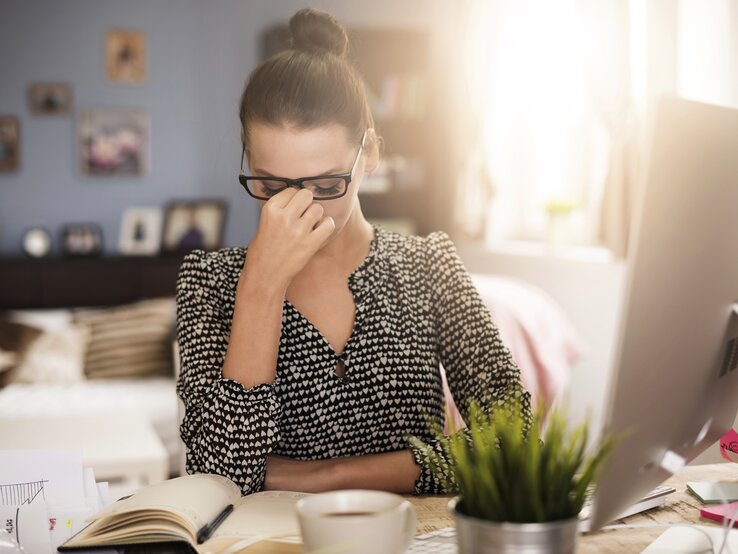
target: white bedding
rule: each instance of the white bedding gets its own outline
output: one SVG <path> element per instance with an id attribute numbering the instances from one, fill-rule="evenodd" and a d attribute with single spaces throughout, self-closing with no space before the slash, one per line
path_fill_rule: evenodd
<path id="1" fill-rule="evenodd" d="M 123 410 L 133 410 L 145 416 L 152 425 L 167 451 L 169 457 L 170 473 L 180 472 L 180 460 L 182 444 L 179 435 L 178 399 L 176 395 L 174 377 L 155 377 L 151 378 L 89 380 L 75 383 L 14 383 L 0 390 L 0 418 L 7 419 L 32 417 L 52 418 L 56 415 L 88 415 L 102 412 L 119 413 Z"/>

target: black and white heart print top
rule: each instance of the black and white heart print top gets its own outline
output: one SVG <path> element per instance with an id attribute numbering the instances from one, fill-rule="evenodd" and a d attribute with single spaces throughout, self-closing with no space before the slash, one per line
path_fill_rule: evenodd
<path id="1" fill-rule="evenodd" d="M 275 382 L 246 388 L 238 381 L 222 378 L 221 370 L 226 354 L 234 308 L 236 286 L 247 255 L 247 247 L 228 247 L 215 251 L 193 250 L 185 256 L 176 282 L 177 337 L 180 353 L 180 374 L 175 388 L 186 409 L 180 432 L 187 449 L 186 471 L 221 474 L 233 480 L 246 494 L 263 489 L 267 456 L 271 453 L 302 460 L 355 456 L 410 449 L 421 470 L 414 487 L 414 494 L 451 494 L 431 472 L 426 454 L 406 441 L 408 435 L 416 436 L 442 452 L 428 426 L 427 415 L 443 426 L 444 400 L 439 363 L 443 365 L 451 391 L 461 415 L 466 419 L 472 398 L 482 405 L 518 397 L 525 416 L 530 417 L 530 393 L 523 388 L 519 371 L 448 235 L 440 230 L 424 236 L 406 236 L 373 224 L 374 234 L 367 256 L 347 280 L 356 305 L 354 329 L 343 352 L 339 356 L 317 328 L 285 298 Z M 345 375 L 341 378 L 335 371 L 339 359 L 345 363 Z"/>

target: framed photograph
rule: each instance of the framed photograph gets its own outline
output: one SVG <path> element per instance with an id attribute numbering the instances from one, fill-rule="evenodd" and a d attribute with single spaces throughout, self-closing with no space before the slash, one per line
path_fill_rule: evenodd
<path id="1" fill-rule="evenodd" d="M 124 211 L 121 222 L 119 241 L 119 250 L 122 254 L 131 255 L 154 255 L 158 254 L 161 244 L 163 212 L 159 207 L 129 207 Z"/>
<path id="2" fill-rule="evenodd" d="M 134 84 L 142 83 L 146 77 L 146 36 L 142 31 L 127 29 L 114 29 L 107 32 L 105 42 L 106 76 L 111 82 Z"/>
<path id="3" fill-rule="evenodd" d="M 147 174 L 149 169 L 149 140 L 150 129 L 149 118 L 145 110 L 130 108 L 108 108 L 104 109 L 84 109 L 80 111 L 78 128 L 79 154 L 82 174 L 93 176 L 120 176 L 141 177 Z"/>
<path id="4" fill-rule="evenodd" d="M 20 163 L 20 130 L 19 121 L 16 116 L 8 115 L 0 115 L 0 172 L 12 172 L 18 170 Z"/>
<path id="5" fill-rule="evenodd" d="M 72 109 L 72 88 L 69 84 L 61 83 L 35 83 L 30 86 L 28 90 L 28 99 L 30 110 L 33 114 L 40 115 L 61 115 L 70 113 Z"/>
<path id="6" fill-rule="evenodd" d="M 61 248 L 63 256 L 97 256 L 101 254 L 103 249 L 102 229 L 95 223 L 72 223 L 64 226 L 62 230 L 61 243 Z"/>
<path id="7" fill-rule="evenodd" d="M 194 249 L 215 250 L 221 247 L 227 209 L 226 203 L 221 200 L 197 200 L 195 201 L 173 201 L 168 204 L 165 210 L 163 232 L 162 250 L 169 253 L 178 252 L 186 252 Z"/>

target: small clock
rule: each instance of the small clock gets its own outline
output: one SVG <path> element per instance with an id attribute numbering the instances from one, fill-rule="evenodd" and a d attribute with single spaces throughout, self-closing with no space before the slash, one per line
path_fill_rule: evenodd
<path id="1" fill-rule="evenodd" d="M 43 257 L 48 255 L 51 248 L 52 240 L 49 231 L 42 227 L 32 227 L 25 231 L 22 238 L 22 246 L 25 253 L 30 256 L 35 257 Z"/>

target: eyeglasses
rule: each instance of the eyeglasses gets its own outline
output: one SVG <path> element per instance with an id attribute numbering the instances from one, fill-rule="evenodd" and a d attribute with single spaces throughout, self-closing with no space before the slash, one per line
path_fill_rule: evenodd
<path id="1" fill-rule="evenodd" d="M 339 198 L 345 195 L 355 174 L 356 168 L 364 147 L 367 132 L 365 131 L 360 142 L 360 147 L 350 172 L 343 174 L 314 176 L 295 179 L 272 177 L 248 176 L 244 174 L 243 165 L 245 154 L 245 145 L 242 150 L 241 169 L 238 178 L 241 185 L 245 188 L 249 195 L 257 199 L 267 200 L 288 187 L 306 188 L 312 191 L 315 200 L 327 200 Z"/>

